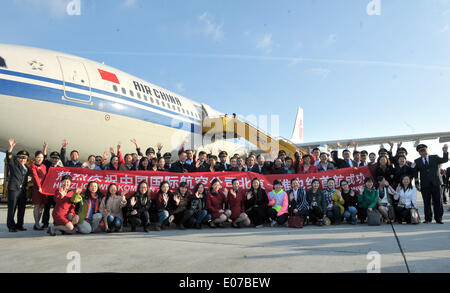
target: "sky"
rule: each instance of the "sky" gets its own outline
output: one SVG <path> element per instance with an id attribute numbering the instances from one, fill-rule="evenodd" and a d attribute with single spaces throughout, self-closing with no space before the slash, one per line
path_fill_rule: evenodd
<path id="1" fill-rule="evenodd" d="M 205 103 L 224 113 L 237 113 L 245 117 L 260 117 L 269 116 L 268 131 L 290 139 L 298 106 L 304 109 L 304 142 L 326 140 L 448 131 L 450 123 L 450 0 L 373 0 L 381 4 L 377 16 L 367 12 L 367 7 L 371 0 L 277 0 L 226 0 L 169 0 L 80 0 L 80 15 L 68 15 L 67 7 L 71 0 L 2 0 L 2 16 L 0 20 L 0 43 L 27 45 L 69 53 L 105 63 L 194 100 Z M 279 128 L 270 129 L 270 115 L 278 115 Z M 440 151 L 441 146 L 436 144 L 434 151 Z"/>

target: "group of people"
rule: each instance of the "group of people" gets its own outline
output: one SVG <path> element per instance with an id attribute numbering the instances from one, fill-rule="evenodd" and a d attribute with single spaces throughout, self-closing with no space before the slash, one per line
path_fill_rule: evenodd
<path id="1" fill-rule="evenodd" d="M 281 150 L 274 161 L 266 161 L 263 154 L 241 157 L 238 153 L 229 159 L 225 151 L 219 151 L 219 160 L 215 155 L 181 148 L 178 153 L 179 160 L 173 163 L 171 153 L 160 154 L 163 145 L 157 144 L 158 153 L 150 146 L 143 155 L 135 139 L 130 140 L 136 147 L 136 153 L 122 156 L 120 143 L 115 149 L 110 149 L 111 157 L 107 163 L 108 151 L 101 156 L 90 155 L 87 162 L 81 164 L 77 150 L 70 151 L 70 161 L 66 157 L 67 140 L 63 140 L 61 152 L 52 152 L 47 160 L 48 143 L 44 143 L 43 151 L 36 152 L 34 160 L 29 164 L 29 153 L 21 150 L 15 157 L 12 153 L 16 143 L 11 137 L 6 157 L 8 169 L 8 214 L 7 225 L 10 232 L 24 231 L 23 221 L 25 210 L 28 175 L 33 179 L 32 198 L 34 206 L 34 230 L 45 230 L 53 236 L 58 231 L 65 233 L 119 232 L 127 225 L 134 231 L 141 226 L 148 233 L 152 222 L 156 231 L 160 231 L 174 223 L 179 229 L 192 228 L 201 229 L 203 224 L 212 228 L 221 227 L 229 221 L 234 228 L 253 226 L 262 227 L 266 224 L 273 226 L 287 225 L 289 218 L 298 217 L 306 224 L 339 224 L 344 221 L 350 224 L 365 223 L 368 213 L 377 210 L 384 222 L 411 223 L 410 210 L 416 206 L 417 190 L 421 191 L 424 202 L 425 224 L 434 220 L 442 225 L 443 209 L 441 165 L 448 161 L 448 145 L 443 146 L 443 158 L 428 154 L 427 146 L 422 144 L 416 147 L 420 157 L 413 162 L 406 160 L 407 152 L 399 143 L 396 155 L 392 155 L 393 143 L 390 152 L 383 148 L 378 151 L 378 160 L 375 153 L 353 150 L 353 160 L 349 148 L 342 152 L 343 159 L 338 157 L 338 152 L 324 153 L 317 148 L 304 155 L 298 150 L 293 157 Z M 166 171 L 179 173 L 194 172 L 253 172 L 259 174 L 304 174 L 351 167 L 369 166 L 373 178 L 365 178 L 364 185 L 357 190 L 351 189 L 348 182 L 342 179 L 338 185 L 331 177 L 322 191 L 318 179 L 312 180 L 312 187 L 309 191 L 301 188 L 298 179 L 291 179 L 291 190 L 284 190 L 280 180 L 273 181 L 273 190 L 269 192 L 262 188 L 260 180 L 256 177 L 252 180 L 250 189 L 246 190 L 240 186 L 240 180 L 232 180 L 232 189 L 223 188 L 218 180 L 214 180 L 209 188 L 200 182 L 191 193 L 186 183 L 181 182 L 176 192 L 171 192 L 169 182 L 162 182 L 156 194 L 151 194 L 147 181 L 140 182 L 135 193 L 127 198 L 124 193 L 119 194 L 117 185 L 111 184 L 103 195 L 96 181 L 89 182 L 86 189 L 70 190 L 72 178 L 67 175 L 62 178 L 61 188 L 52 196 L 42 194 L 42 184 L 49 169 L 59 166 L 87 168 L 101 170 L 128 170 Z M 50 226 L 50 211 L 52 207 L 54 225 Z M 17 222 L 13 219 L 17 209 Z"/>

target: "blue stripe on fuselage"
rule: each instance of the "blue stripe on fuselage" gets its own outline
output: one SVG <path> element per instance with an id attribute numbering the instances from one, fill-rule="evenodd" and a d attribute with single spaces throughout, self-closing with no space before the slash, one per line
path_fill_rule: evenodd
<path id="1" fill-rule="evenodd" d="M 170 110 L 163 107 L 158 107 L 148 103 L 135 99 L 130 98 L 126 96 L 102 90 L 95 88 L 91 88 L 92 92 L 101 94 L 121 99 L 151 108 L 168 113 L 186 118 L 188 119 L 197 121 L 197 123 L 201 121 L 196 118 L 194 118 L 181 113 Z M 63 86 L 63 81 L 59 80 L 30 74 L 8 70 L 0 69 L 0 74 L 2 74 L 20 77 L 51 83 Z M 83 90 L 89 90 L 88 87 L 68 82 L 64 82 L 66 86 L 75 88 Z M 170 105 L 172 105 L 166 101 L 164 102 Z M 158 98 L 153 98 L 156 100 Z"/>
<path id="2" fill-rule="evenodd" d="M 65 92 L 62 90 L 27 83 L 8 80 L 0 78 L 0 94 L 54 103 L 75 107 L 79 107 L 119 115 L 169 127 L 195 133 L 201 134 L 201 125 L 197 123 L 192 123 L 179 120 L 157 113 L 128 105 L 107 100 L 92 96 L 92 105 L 77 103 L 61 99 Z M 80 95 L 82 94 L 67 92 L 68 94 Z"/>

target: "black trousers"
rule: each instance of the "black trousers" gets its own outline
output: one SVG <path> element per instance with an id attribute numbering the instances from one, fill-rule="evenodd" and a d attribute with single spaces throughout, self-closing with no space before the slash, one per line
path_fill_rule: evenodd
<path id="1" fill-rule="evenodd" d="M 308 211 L 308 215 L 311 222 L 314 223 L 323 218 L 323 213 L 319 207 L 315 206 Z"/>
<path id="2" fill-rule="evenodd" d="M 263 206 L 259 206 L 257 207 L 253 207 L 250 209 L 246 211 L 246 212 L 252 223 L 256 226 L 264 224 L 268 219 L 267 209 L 268 208 Z"/>
<path id="3" fill-rule="evenodd" d="M 189 222 L 190 218 L 194 215 L 194 210 L 190 209 L 187 209 L 183 211 L 175 214 L 174 215 L 174 223 L 178 225 L 182 224 L 185 225 Z"/>
<path id="4" fill-rule="evenodd" d="M 276 221 L 278 225 L 283 225 L 288 219 L 288 213 L 284 214 L 280 216 L 277 215 L 277 211 L 276 210 L 272 208 L 268 208 L 269 217 L 272 221 Z"/>
<path id="5" fill-rule="evenodd" d="M 24 219 L 26 204 L 26 192 L 23 190 L 8 190 L 8 204 L 7 227 L 10 229 L 19 228 L 23 227 L 24 223 Z M 13 220 L 16 212 L 17 209 L 17 223 Z"/>
<path id="6" fill-rule="evenodd" d="M 49 195 L 48 198 L 47 203 L 45 204 L 43 213 L 42 218 L 42 223 L 47 226 L 49 225 L 50 217 L 50 209 L 55 207 L 54 195 Z"/>
<path id="7" fill-rule="evenodd" d="M 398 206 L 397 206 L 395 210 L 396 220 L 400 223 L 404 222 L 411 223 L 411 218 L 410 209 L 404 207 Z"/>
<path id="8" fill-rule="evenodd" d="M 421 190 L 424 203 L 425 220 L 431 222 L 433 218 L 433 212 L 434 210 L 434 217 L 436 221 L 441 221 L 443 216 L 443 204 L 441 194 L 441 186 L 429 186 L 425 187 Z M 433 211 L 432 210 L 431 206 L 433 206 Z"/>
<path id="9" fill-rule="evenodd" d="M 135 229 L 136 227 L 141 225 L 145 227 L 149 225 L 150 216 L 148 211 L 146 211 L 139 214 L 129 216 L 128 219 L 128 220 L 132 227 L 132 229 Z"/>

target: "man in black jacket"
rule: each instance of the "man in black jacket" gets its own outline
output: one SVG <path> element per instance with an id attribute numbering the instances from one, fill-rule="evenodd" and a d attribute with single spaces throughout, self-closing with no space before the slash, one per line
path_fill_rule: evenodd
<path id="1" fill-rule="evenodd" d="M 248 171 L 260 174 L 267 175 L 271 173 L 271 166 L 270 162 L 265 162 L 265 159 L 263 155 L 261 154 L 260 153 L 257 157 L 257 164 L 253 166 L 254 167 L 250 170 Z"/>
<path id="2" fill-rule="evenodd" d="M 356 161 L 350 159 L 350 152 L 348 149 L 344 149 L 342 153 L 344 159 L 341 159 L 337 157 L 337 153 L 335 153 L 335 158 L 334 156 L 333 160 L 338 169 L 348 168 L 353 167 L 358 167 L 355 165 L 357 165 Z"/>
<path id="3" fill-rule="evenodd" d="M 198 160 L 194 163 L 190 165 L 191 167 L 191 172 L 210 172 L 210 166 L 207 162 L 207 153 L 203 151 L 201 151 L 198 156 Z"/>
<path id="4" fill-rule="evenodd" d="M 28 181 L 28 177 L 30 174 L 30 170 L 26 165 L 29 155 L 29 153 L 25 151 L 19 151 L 15 157 L 12 152 L 16 143 L 11 137 L 9 143 L 10 147 L 6 154 L 8 170 L 8 203 L 7 226 L 10 232 L 25 231 L 27 230 L 23 227 L 26 204 L 26 189 Z M 15 223 L 14 218 L 17 209 L 17 223 Z"/>
<path id="5" fill-rule="evenodd" d="M 68 142 L 65 138 L 62 143 L 62 147 L 60 153 L 62 155 L 60 155 L 62 162 L 65 167 L 76 167 L 80 168 L 82 167 L 82 163 L 79 160 L 79 155 L 78 151 L 74 150 L 73 149 L 70 155 L 71 159 L 69 162 L 66 158 L 66 150 L 68 143 Z"/>
<path id="6" fill-rule="evenodd" d="M 191 165 L 190 165 L 186 163 L 187 157 L 187 155 L 185 151 L 182 151 L 179 155 L 179 161 L 176 162 L 171 165 L 170 172 L 179 173 L 183 173 L 192 172 L 192 170 Z"/>
<path id="7" fill-rule="evenodd" d="M 443 208 L 441 193 L 442 178 L 440 174 L 440 170 L 439 165 L 448 162 L 448 145 L 444 145 L 443 150 L 443 158 L 441 158 L 436 155 L 428 155 L 427 145 L 421 144 L 416 148 L 421 157 L 415 160 L 416 166 L 416 188 L 421 191 L 424 203 L 425 217 L 424 223 L 430 223 L 433 217 L 433 213 L 431 207 L 431 200 L 433 204 L 434 217 L 437 223 L 442 224 Z M 418 179 L 418 173 L 420 173 L 420 182 Z"/>

